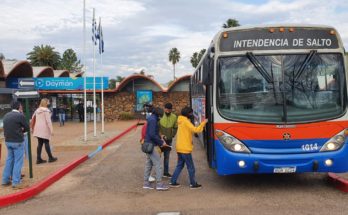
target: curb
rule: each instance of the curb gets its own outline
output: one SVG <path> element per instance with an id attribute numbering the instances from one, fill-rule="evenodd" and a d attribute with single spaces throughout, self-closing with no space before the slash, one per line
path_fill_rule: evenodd
<path id="1" fill-rule="evenodd" d="M 24 201 L 35 196 L 57 181 L 72 170 L 87 160 L 94 157 L 100 151 L 108 146 L 115 141 L 119 139 L 126 134 L 138 126 L 138 123 L 128 128 L 124 131 L 100 146 L 99 146 L 97 150 L 93 152 L 88 155 L 85 155 L 78 159 L 72 162 L 66 166 L 50 175 L 39 182 L 19 192 L 18 192 L 4 196 L 0 196 L 0 208 Z"/>
<path id="2" fill-rule="evenodd" d="M 338 189 L 344 192 L 348 192 L 348 180 L 333 173 L 328 173 L 329 181 Z"/>

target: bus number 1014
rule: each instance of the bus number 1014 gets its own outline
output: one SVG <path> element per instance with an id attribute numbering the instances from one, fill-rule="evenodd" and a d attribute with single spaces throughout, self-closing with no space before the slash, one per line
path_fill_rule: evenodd
<path id="1" fill-rule="evenodd" d="M 317 151 L 319 148 L 317 143 L 313 143 L 315 144 L 305 144 L 301 146 L 303 151 Z"/>

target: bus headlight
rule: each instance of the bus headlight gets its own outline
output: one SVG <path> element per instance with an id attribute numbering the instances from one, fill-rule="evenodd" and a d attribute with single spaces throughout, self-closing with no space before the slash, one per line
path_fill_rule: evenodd
<path id="1" fill-rule="evenodd" d="M 327 141 L 322 147 L 320 151 L 322 152 L 331 151 L 335 151 L 341 148 L 342 147 L 346 140 L 346 133 L 347 133 L 346 129 L 345 129 Z"/>
<path id="2" fill-rule="evenodd" d="M 223 145 L 224 147 L 230 151 L 240 153 L 250 153 L 250 150 L 240 141 L 234 137 L 220 130 L 216 130 L 215 134 Z"/>

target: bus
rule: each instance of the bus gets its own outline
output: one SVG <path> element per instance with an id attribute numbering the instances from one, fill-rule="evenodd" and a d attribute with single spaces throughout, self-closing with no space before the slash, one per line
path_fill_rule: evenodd
<path id="1" fill-rule="evenodd" d="M 218 175 L 272 173 L 331 172 L 339 173 L 348 171 L 348 148 L 347 79 L 346 75 L 347 65 L 343 43 L 336 29 L 330 26 L 312 25 L 265 25 L 259 26 L 226 28 L 216 34 L 195 70 L 190 83 L 190 94 L 191 104 L 194 111 L 194 122 L 198 123 L 206 118 L 210 121 L 203 132 L 198 138 L 204 143 L 209 166 L 217 170 Z"/>

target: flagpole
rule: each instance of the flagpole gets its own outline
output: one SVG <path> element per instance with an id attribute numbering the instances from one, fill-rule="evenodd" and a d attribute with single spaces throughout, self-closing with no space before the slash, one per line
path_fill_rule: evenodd
<path id="1" fill-rule="evenodd" d="M 96 65 L 95 58 L 95 43 L 93 43 L 93 109 L 94 125 L 94 137 L 96 137 L 96 84 L 95 69 Z M 93 22 L 95 22 L 95 8 L 93 8 Z"/>
<path id="2" fill-rule="evenodd" d="M 102 128 L 102 132 L 100 133 L 104 134 L 104 88 L 103 90 L 104 86 L 104 80 L 103 71 L 101 71 L 101 112 Z M 100 55 L 101 67 L 103 64 L 102 60 L 103 48 L 101 49 L 99 45 L 100 53 Z M 104 35 L 99 35 L 100 39 L 99 38 L 99 43 L 103 43 L 103 38 L 102 36 Z M 99 16 L 99 24 L 101 27 L 101 19 Z"/>
<path id="3" fill-rule="evenodd" d="M 86 8 L 86 4 L 85 0 L 83 0 L 83 61 L 84 83 L 84 140 L 86 143 L 87 139 L 87 116 L 86 99 L 86 78 L 86 41 L 86 13 L 85 15 Z"/>

